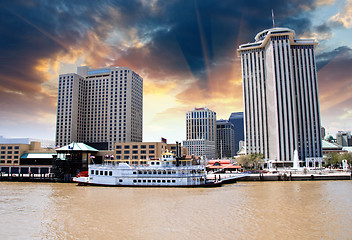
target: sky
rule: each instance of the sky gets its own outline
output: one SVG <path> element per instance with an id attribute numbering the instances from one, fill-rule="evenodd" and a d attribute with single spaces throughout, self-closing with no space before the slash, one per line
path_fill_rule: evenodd
<path id="1" fill-rule="evenodd" d="M 186 112 L 196 107 L 207 107 L 216 112 L 218 119 L 228 119 L 232 112 L 243 111 L 242 85 L 240 59 L 236 51 L 239 45 L 253 41 L 256 34 L 261 31 L 272 27 L 271 9 L 274 10 L 276 27 L 287 27 L 295 30 L 296 38 L 312 38 L 319 42 L 316 52 L 320 106 L 322 123 L 327 132 L 334 135 L 339 130 L 352 130 L 352 0 L 188 0 L 135 0 L 121 1 L 107 0 L 103 1 L 95 0 L 13 0 L 0 2 L 0 135 L 7 137 L 25 137 L 55 140 L 56 111 L 58 75 L 64 73 L 75 73 L 78 66 L 88 65 L 93 68 L 109 66 L 128 66 L 144 78 L 143 127 L 143 141 L 159 141 L 162 136 L 171 142 L 185 140 L 186 132 Z"/>

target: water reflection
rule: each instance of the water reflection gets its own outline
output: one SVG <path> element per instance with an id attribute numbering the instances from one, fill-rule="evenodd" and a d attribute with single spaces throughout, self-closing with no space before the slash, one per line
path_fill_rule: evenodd
<path id="1" fill-rule="evenodd" d="M 0 239 L 26 239 L 30 238 L 47 239 L 191 239 L 274 239 L 282 238 L 291 239 L 349 239 L 351 234 L 352 212 L 350 208 L 352 199 L 352 181 L 328 181 L 326 182 L 265 182 L 239 183 L 218 188 L 201 189 L 171 188 L 122 188 L 100 187 L 79 187 L 73 184 L 31 183 L 0 183 Z"/>

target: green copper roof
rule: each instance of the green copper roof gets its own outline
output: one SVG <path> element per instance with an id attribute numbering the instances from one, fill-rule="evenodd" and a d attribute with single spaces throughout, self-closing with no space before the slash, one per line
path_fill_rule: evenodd
<path id="1" fill-rule="evenodd" d="M 49 159 L 53 157 L 53 155 L 56 155 L 56 153 L 26 153 L 22 155 L 21 158 L 22 159 L 26 158 L 27 159 Z"/>
<path id="2" fill-rule="evenodd" d="M 332 143 L 324 140 L 322 140 L 322 148 L 325 149 L 342 149 L 342 147 L 336 143 Z"/>
<path id="3" fill-rule="evenodd" d="M 73 142 L 72 143 L 63 147 L 56 149 L 57 152 L 64 151 L 82 151 L 92 152 L 96 152 L 100 151 L 83 143 L 79 143 Z"/>

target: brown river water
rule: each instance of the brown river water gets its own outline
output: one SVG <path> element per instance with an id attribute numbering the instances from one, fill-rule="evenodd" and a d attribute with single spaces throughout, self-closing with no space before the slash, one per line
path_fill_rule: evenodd
<path id="1" fill-rule="evenodd" d="M 312 181 L 310 182 L 241 182 L 216 188 L 142 188 L 85 187 L 72 184 L 50 183 L 26 183 L 0 182 L 0 239 L 178 239 L 183 240 L 192 239 L 352 239 L 352 181 Z"/>

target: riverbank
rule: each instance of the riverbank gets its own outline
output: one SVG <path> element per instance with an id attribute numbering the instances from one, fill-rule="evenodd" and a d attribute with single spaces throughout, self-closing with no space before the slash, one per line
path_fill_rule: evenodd
<path id="1" fill-rule="evenodd" d="M 229 178 L 232 178 L 237 175 L 242 175 L 242 177 L 237 178 L 236 181 L 305 181 L 328 180 L 352 180 L 352 173 L 349 171 L 346 172 L 342 171 L 338 172 L 320 171 L 297 172 L 291 171 L 292 172 L 284 171 L 278 172 L 270 172 L 248 173 L 243 174 L 223 173 L 217 173 L 213 174 L 213 173 L 207 175 L 207 179 L 212 180 L 225 180 Z"/>

